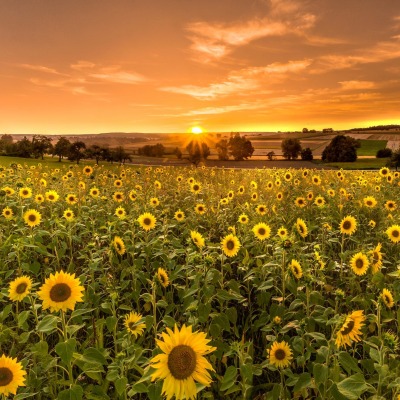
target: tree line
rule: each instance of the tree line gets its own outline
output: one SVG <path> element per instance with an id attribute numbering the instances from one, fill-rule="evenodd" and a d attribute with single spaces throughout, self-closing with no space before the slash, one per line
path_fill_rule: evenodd
<path id="1" fill-rule="evenodd" d="M 0 155 L 28 158 L 44 159 L 44 155 L 57 156 L 60 163 L 64 158 L 79 163 L 81 159 L 94 159 L 97 164 L 101 161 L 125 163 L 127 161 L 131 161 L 131 157 L 122 146 L 111 149 L 106 146 L 102 146 L 94 144 L 87 147 L 83 141 L 71 141 L 64 137 L 60 137 L 54 145 L 51 138 L 44 135 L 33 135 L 30 141 L 26 136 L 21 140 L 14 142 L 12 136 L 4 133 L 0 138 Z"/>

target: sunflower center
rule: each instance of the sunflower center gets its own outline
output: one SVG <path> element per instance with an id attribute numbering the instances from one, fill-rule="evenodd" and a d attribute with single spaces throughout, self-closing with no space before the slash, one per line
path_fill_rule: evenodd
<path id="1" fill-rule="evenodd" d="M 128 326 L 130 330 L 135 330 L 137 328 L 137 324 L 134 322 L 130 322 L 129 321 Z"/>
<path id="2" fill-rule="evenodd" d="M 392 236 L 396 238 L 399 237 L 400 234 L 398 230 L 393 230 L 392 232 Z"/>
<path id="3" fill-rule="evenodd" d="M 36 215 L 32 214 L 31 213 L 28 217 L 28 220 L 31 222 L 35 222 L 36 220 Z"/>
<path id="4" fill-rule="evenodd" d="M 275 358 L 280 361 L 285 359 L 286 357 L 286 352 L 282 349 L 277 349 L 274 355 L 275 355 Z"/>
<path id="5" fill-rule="evenodd" d="M 373 260 L 375 263 L 379 261 L 380 257 L 379 258 L 379 253 L 375 251 L 373 253 Z"/>
<path id="6" fill-rule="evenodd" d="M 187 378 L 192 375 L 196 368 L 196 355 L 192 347 L 185 345 L 178 345 L 172 349 L 168 357 L 168 367 L 171 373 L 175 379 L 182 380 Z"/>
<path id="7" fill-rule="evenodd" d="M 50 299 L 55 302 L 63 302 L 69 299 L 71 295 L 71 289 L 67 284 L 63 283 L 57 283 L 51 288 L 50 293 Z"/>
<path id="8" fill-rule="evenodd" d="M 344 221 L 343 225 L 343 229 L 347 230 L 351 228 L 351 222 L 349 221 Z"/>
<path id="9" fill-rule="evenodd" d="M 297 266 L 293 266 L 292 269 L 293 267 L 293 271 L 295 275 L 299 275 L 299 270 Z"/>
<path id="10" fill-rule="evenodd" d="M 304 233 L 304 227 L 301 225 L 299 225 L 299 229 L 301 233 Z"/>
<path id="11" fill-rule="evenodd" d="M 350 333 L 353 329 L 355 324 L 353 320 L 350 320 L 347 325 L 347 326 L 342 329 L 341 332 L 342 335 L 346 335 Z"/>
<path id="12" fill-rule="evenodd" d="M 28 285 L 26 284 L 28 283 L 23 282 L 21 283 L 17 286 L 15 290 L 16 290 L 16 293 L 21 294 L 23 294 L 25 291 Z"/>
<path id="13" fill-rule="evenodd" d="M 391 300 L 388 295 L 384 295 L 383 298 L 384 296 L 384 300 L 386 304 L 390 304 L 391 302 Z"/>
<path id="14" fill-rule="evenodd" d="M 233 250 L 235 246 L 234 242 L 231 240 L 229 240 L 226 244 L 227 249 L 229 250 Z"/>
<path id="15" fill-rule="evenodd" d="M 265 228 L 259 228 L 258 233 L 261 235 L 265 235 L 266 233 L 266 232 Z"/>
<path id="16" fill-rule="evenodd" d="M 363 269 L 364 263 L 362 259 L 361 259 L 357 259 L 355 264 L 357 268 L 361 269 L 362 267 Z"/>
<path id="17" fill-rule="evenodd" d="M 9 368 L 5 367 L 1 367 L 0 370 L 0 387 L 5 386 L 6 386 L 12 382 L 13 378 L 13 374 L 12 372 Z"/>
<path id="18" fill-rule="evenodd" d="M 143 221 L 144 225 L 150 225 L 151 223 L 151 222 L 150 218 L 145 218 Z"/>

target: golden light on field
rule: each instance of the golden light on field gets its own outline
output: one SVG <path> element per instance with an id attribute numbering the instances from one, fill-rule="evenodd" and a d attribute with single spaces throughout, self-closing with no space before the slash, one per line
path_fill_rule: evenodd
<path id="1" fill-rule="evenodd" d="M 201 127 L 197 126 L 191 128 L 191 132 L 194 134 L 199 134 L 203 133 L 203 129 Z"/>

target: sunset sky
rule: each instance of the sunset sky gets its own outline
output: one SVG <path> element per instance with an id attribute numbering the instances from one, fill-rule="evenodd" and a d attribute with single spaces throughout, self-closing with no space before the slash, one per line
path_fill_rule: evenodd
<path id="1" fill-rule="evenodd" d="M 78 134 L 116 131 L 133 132 L 186 132 L 197 124 L 207 131 L 259 131 L 317 129 L 328 127 L 339 129 L 400 122 L 400 0 L 22 0 L 0 0 L 0 133 Z"/>

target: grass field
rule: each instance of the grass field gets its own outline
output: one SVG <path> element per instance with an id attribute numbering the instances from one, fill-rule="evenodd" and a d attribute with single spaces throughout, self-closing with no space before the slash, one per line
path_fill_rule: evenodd
<path id="1" fill-rule="evenodd" d="M 360 139 L 361 147 L 357 149 L 357 155 L 360 156 L 372 156 L 372 157 L 376 156 L 377 151 L 381 149 L 385 149 L 387 145 L 387 140 L 368 140 Z"/>

